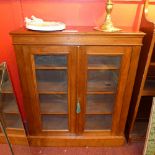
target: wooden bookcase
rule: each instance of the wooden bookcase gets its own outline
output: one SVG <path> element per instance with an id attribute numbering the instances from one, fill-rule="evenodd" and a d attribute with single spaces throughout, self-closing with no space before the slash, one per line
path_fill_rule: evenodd
<path id="1" fill-rule="evenodd" d="M 128 140 L 131 141 L 140 141 L 145 139 L 150 113 L 152 102 L 153 96 L 155 96 L 155 26 L 152 22 L 147 19 L 148 7 L 148 1 L 146 1 L 145 4 L 141 22 L 140 29 L 142 31 L 146 33 L 146 34 L 143 40 L 143 45 L 141 51 L 139 63 L 134 86 L 133 93 L 131 101 L 131 106 L 129 112 L 127 124 L 126 129 L 126 135 Z"/>
<path id="2" fill-rule="evenodd" d="M 12 144 L 22 144 L 27 145 L 27 139 L 23 125 L 23 124 L 16 100 L 16 99 L 13 88 L 11 83 L 9 74 L 7 68 L 7 67 L 5 62 L 0 64 L 0 120 L 7 134 L 9 139 Z M 5 139 L 4 135 L 1 130 L 0 133 L 0 135 L 1 143 L 5 143 Z"/>
<path id="3" fill-rule="evenodd" d="M 96 31 L 91 27 L 72 27 L 65 31 L 57 32 L 38 32 L 20 29 L 11 33 L 16 54 L 20 78 L 24 99 L 24 103 L 28 125 L 28 137 L 30 145 L 47 146 L 112 146 L 121 145 L 125 143 L 124 130 L 134 81 L 135 77 L 142 40 L 144 33 L 131 30 L 128 30 L 116 33 L 105 33 Z M 69 30 L 76 30 L 77 32 L 71 31 Z"/>

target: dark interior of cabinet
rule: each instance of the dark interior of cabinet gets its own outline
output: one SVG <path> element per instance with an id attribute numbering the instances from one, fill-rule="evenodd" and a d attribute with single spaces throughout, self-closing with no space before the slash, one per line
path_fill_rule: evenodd
<path id="1" fill-rule="evenodd" d="M 151 59 L 151 60 L 148 71 L 147 77 L 145 83 L 144 89 L 142 94 L 145 96 L 155 96 L 155 47 L 154 45 L 153 53 Z"/>
<path id="2" fill-rule="evenodd" d="M 141 99 L 137 115 L 134 125 L 133 129 L 130 136 L 131 136 L 132 139 L 135 140 L 133 139 L 137 140 L 137 139 L 141 140 L 143 139 L 144 141 L 146 134 L 147 128 L 149 120 L 150 114 L 152 103 L 152 97 L 150 96 L 143 96 Z"/>
<path id="3" fill-rule="evenodd" d="M 151 58 L 151 62 L 155 63 L 155 44 L 154 46 L 152 56 Z"/>
<path id="4" fill-rule="evenodd" d="M 145 83 L 144 89 L 142 94 L 144 95 L 142 96 L 155 96 L 155 77 L 147 77 Z"/>

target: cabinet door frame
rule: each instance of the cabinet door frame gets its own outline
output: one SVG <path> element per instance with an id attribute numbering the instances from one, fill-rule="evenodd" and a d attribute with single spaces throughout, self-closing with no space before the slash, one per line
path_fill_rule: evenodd
<path id="1" fill-rule="evenodd" d="M 25 96 L 23 97 L 25 98 L 27 102 L 25 102 L 25 108 L 28 122 L 29 134 L 32 135 L 62 135 L 75 134 L 75 127 L 76 117 L 75 113 L 76 87 L 76 48 L 73 46 L 57 46 L 37 45 L 27 45 L 29 46 L 24 45 L 22 48 L 25 64 L 29 64 L 30 65 L 26 65 L 24 70 L 24 74 L 27 74 L 27 81 L 31 82 L 30 83 L 29 86 L 23 86 L 26 88 L 23 88 Z M 35 68 L 34 55 L 67 55 L 68 60 L 67 65 L 67 77 L 68 89 L 67 93 L 68 99 L 68 130 L 44 130 L 42 129 L 41 116 L 39 100 L 39 94 L 37 91 L 37 84 L 36 79 Z M 33 118 L 32 116 L 33 113 Z"/>
<path id="2" fill-rule="evenodd" d="M 77 98 L 79 98 L 81 106 L 81 112 L 78 116 L 77 123 L 78 121 L 78 133 L 84 135 L 108 135 L 117 135 L 117 130 L 119 126 L 120 122 L 122 108 L 123 103 L 123 99 L 125 91 L 130 64 L 131 55 L 132 51 L 132 47 L 128 46 L 84 46 L 79 48 L 78 53 L 78 75 L 77 80 L 78 78 L 77 94 Z M 119 76 L 117 88 L 116 93 L 116 97 L 114 105 L 114 110 L 112 116 L 112 126 L 111 130 L 100 130 L 88 131 L 84 131 L 85 120 L 86 106 L 87 86 L 87 71 L 88 65 L 87 61 L 88 55 L 92 55 L 115 56 L 122 56 L 121 63 L 119 71 Z M 124 122 L 120 123 L 125 124 L 125 119 Z"/>

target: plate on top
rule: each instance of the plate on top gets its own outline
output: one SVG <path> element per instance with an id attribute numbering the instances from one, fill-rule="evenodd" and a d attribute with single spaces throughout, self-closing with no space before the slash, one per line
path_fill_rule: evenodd
<path id="1" fill-rule="evenodd" d="M 58 22 L 43 22 L 41 23 L 34 23 L 26 24 L 26 28 L 31 30 L 44 31 L 53 31 L 64 30 L 66 27 L 64 23 Z"/>

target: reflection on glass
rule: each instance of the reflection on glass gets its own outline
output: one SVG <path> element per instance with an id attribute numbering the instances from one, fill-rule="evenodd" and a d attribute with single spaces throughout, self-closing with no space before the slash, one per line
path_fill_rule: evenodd
<path id="1" fill-rule="evenodd" d="M 17 143 L 15 142 L 18 142 L 18 136 L 16 135 L 19 135 L 24 138 L 23 139 L 21 144 L 24 145 L 28 146 L 28 143 L 24 128 L 18 107 L 16 100 L 16 99 L 12 86 L 9 76 L 7 68 L 6 63 L 2 63 L 1 65 L 0 63 L 0 120 L 9 139 L 9 140 L 12 144 L 12 145 Z M 11 134 L 14 137 L 10 139 Z M 0 131 L 0 134 L 2 134 L 2 131 Z M 13 141 L 11 140 L 14 139 Z"/>

